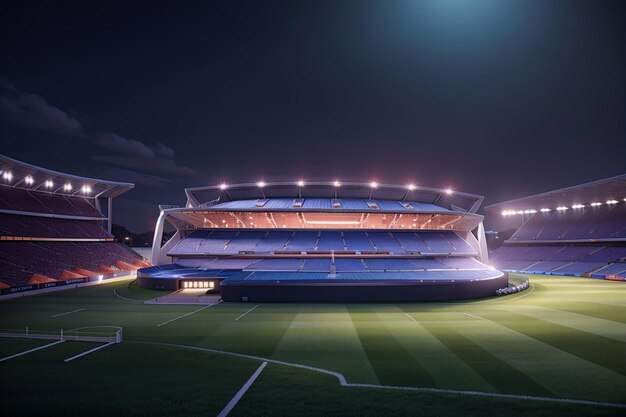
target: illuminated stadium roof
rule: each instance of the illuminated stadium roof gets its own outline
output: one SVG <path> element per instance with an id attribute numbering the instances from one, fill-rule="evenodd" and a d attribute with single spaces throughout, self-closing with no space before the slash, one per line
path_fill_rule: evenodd
<path id="1" fill-rule="evenodd" d="M 534 213 L 538 211 L 550 211 L 573 207 L 593 206 L 598 205 L 609 204 L 626 203 L 626 173 L 618 176 L 547 192 L 535 195 L 499 203 L 485 207 L 485 211 L 496 212 L 506 215 L 523 214 Z"/>
<path id="2" fill-rule="evenodd" d="M 292 200 L 302 199 L 307 200 L 320 199 L 325 199 L 330 202 L 348 200 L 374 201 L 379 200 L 414 203 L 428 210 L 444 209 L 458 212 L 475 213 L 484 199 L 482 196 L 446 189 L 440 189 L 411 185 L 391 185 L 387 184 L 331 181 L 327 182 L 305 182 L 301 180 L 292 182 L 276 182 L 270 183 L 260 182 L 229 185 L 225 184 L 213 186 L 189 188 L 185 190 L 188 200 L 187 207 L 226 207 L 225 203 L 243 200 L 254 201 L 261 200 L 286 199 Z M 397 209 L 403 209 L 399 203 Z M 376 211 L 384 210 L 381 206 Z M 366 206 L 361 208 L 368 210 Z"/>
<path id="3" fill-rule="evenodd" d="M 18 188 L 67 195 L 77 195 L 85 197 L 94 197 L 111 198 L 116 197 L 134 188 L 134 184 L 97 179 L 79 176 L 60 172 L 40 167 L 16 160 L 0 154 L 0 184 Z"/>
<path id="4" fill-rule="evenodd" d="M 484 217 L 475 213 L 484 197 L 450 190 L 412 186 L 404 186 L 368 183 L 310 182 L 297 181 L 276 183 L 253 183 L 192 188 L 186 190 L 188 201 L 186 208 L 169 208 L 165 210 L 168 216 L 199 228 L 276 229 L 333 229 L 454 230 L 470 231 L 477 227 Z"/>

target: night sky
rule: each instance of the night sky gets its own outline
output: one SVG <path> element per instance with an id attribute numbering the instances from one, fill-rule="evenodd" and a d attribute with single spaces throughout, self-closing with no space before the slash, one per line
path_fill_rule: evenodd
<path id="1" fill-rule="evenodd" d="M 0 153 L 31 163 L 66 172 L 137 183 L 135 190 L 116 200 L 115 221 L 138 233 L 152 229 L 158 212 L 156 204 L 184 204 L 183 187 L 241 181 L 315 179 L 342 179 L 445 187 L 485 195 L 487 204 L 626 173 L 626 1 L 523 1 L 486 0 L 330 1 L 172 2 L 53 2 L 4 4 L 0 16 Z"/>

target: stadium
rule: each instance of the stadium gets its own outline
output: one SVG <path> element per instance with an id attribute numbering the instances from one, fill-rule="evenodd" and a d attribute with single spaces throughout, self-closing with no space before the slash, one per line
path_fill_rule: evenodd
<path id="1" fill-rule="evenodd" d="M 504 270 L 527 273 L 572 276 L 624 281 L 626 276 L 626 197 L 626 174 L 615 177 L 531 196 L 486 207 L 487 211 L 510 217 L 519 217 L 522 224 L 508 240 L 491 255 L 494 263 Z"/>
<path id="2" fill-rule="evenodd" d="M 498 290 L 508 287 L 507 275 L 488 266 L 488 256 L 481 216 L 475 213 L 484 197 L 455 191 L 414 186 L 401 186 L 372 183 L 306 182 L 301 180 L 290 183 L 254 183 L 191 188 L 184 190 L 188 200 L 184 208 L 163 208 L 156 227 L 152 256 L 155 266 L 138 270 L 138 285 L 146 288 L 172 290 L 191 288 L 209 288 L 221 293 L 223 301 L 316 301 L 385 302 L 465 299 L 492 296 Z M 161 247 L 165 221 L 175 228 L 175 235 Z"/>
<path id="3" fill-rule="evenodd" d="M 350 182 L 268 182 L 188 188 L 184 207 L 162 206 L 156 226 L 151 259 L 143 258 L 111 235 L 115 197 L 132 190 L 134 184 L 89 178 L 39 167 L 4 156 L 0 158 L 1 237 L 0 364 L 3 385 L 10 394 L 0 402 L 3 414 L 96 415 L 150 413 L 178 415 L 198 414 L 229 415 L 413 415 L 416 405 L 432 415 L 507 413 L 513 415 L 620 415 L 625 407 L 626 370 L 624 366 L 625 286 L 626 175 L 488 206 L 486 213 L 520 223 L 516 232 L 490 255 L 486 244 L 480 196 L 446 189 Z"/>

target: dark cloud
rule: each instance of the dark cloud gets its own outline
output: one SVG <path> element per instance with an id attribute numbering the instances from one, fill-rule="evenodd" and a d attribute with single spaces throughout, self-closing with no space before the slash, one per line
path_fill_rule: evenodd
<path id="1" fill-rule="evenodd" d="M 172 180 L 160 176 L 143 173 L 123 168 L 113 167 L 106 167 L 101 169 L 91 170 L 89 171 L 88 175 L 115 181 L 130 182 L 156 188 L 162 188 L 171 184 Z"/>
<path id="2" fill-rule="evenodd" d="M 82 134 L 83 126 L 78 120 L 57 107 L 51 105 L 42 97 L 35 94 L 20 92 L 11 84 L 4 81 L 0 81 L 0 118 L 6 121 L 20 125 L 32 128 L 69 136 L 78 136 Z"/>
<path id="3" fill-rule="evenodd" d="M 151 146 L 134 139 L 128 139 L 111 132 L 100 134 L 94 141 L 98 145 L 117 153 L 119 155 L 95 155 L 94 159 L 104 162 L 124 167 L 137 169 L 152 172 L 184 176 L 195 176 L 196 172 L 189 167 L 180 165 L 173 159 L 174 155 L 173 149 L 159 142 L 156 146 Z"/>

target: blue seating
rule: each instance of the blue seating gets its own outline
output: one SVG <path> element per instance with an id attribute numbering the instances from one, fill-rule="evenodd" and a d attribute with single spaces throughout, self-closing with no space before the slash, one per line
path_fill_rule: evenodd
<path id="1" fill-rule="evenodd" d="M 270 231 L 259 241 L 254 250 L 259 253 L 272 252 L 283 249 L 293 234 L 293 232 Z"/>
<path id="2" fill-rule="evenodd" d="M 358 251 L 374 251 L 374 247 L 365 232 L 348 231 L 344 233 L 344 239 L 346 244 L 347 250 Z"/>
<path id="3" fill-rule="evenodd" d="M 310 231 L 296 231 L 293 235 L 287 245 L 286 250 L 297 251 L 313 251 L 318 237 L 318 232 Z"/>
<path id="4" fill-rule="evenodd" d="M 393 258 L 384 259 L 380 258 L 373 258 L 371 259 L 364 259 L 365 263 L 370 270 L 402 270 L 406 271 L 418 269 L 415 264 L 408 260 L 407 259 Z"/>
<path id="5" fill-rule="evenodd" d="M 391 253 L 404 253 L 405 251 L 397 240 L 393 238 L 391 234 L 386 232 L 368 232 L 369 238 L 375 246 L 378 251 L 387 251 Z"/>
<path id="6" fill-rule="evenodd" d="M 343 240 L 341 236 L 341 232 L 331 231 L 321 231 L 319 241 L 317 245 L 317 250 L 323 251 L 326 250 L 345 250 Z"/>

